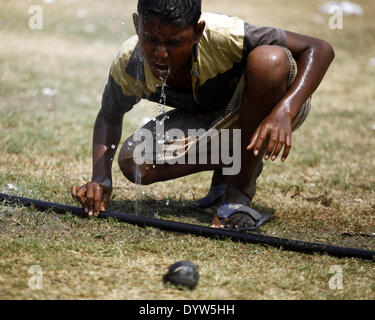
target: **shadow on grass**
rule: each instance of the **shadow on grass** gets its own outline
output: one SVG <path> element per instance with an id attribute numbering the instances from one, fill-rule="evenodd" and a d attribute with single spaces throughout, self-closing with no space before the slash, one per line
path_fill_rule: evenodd
<path id="1" fill-rule="evenodd" d="M 136 201 L 124 200 L 111 200 L 109 211 L 116 211 L 129 214 L 133 214 L 135 215 L 138 210 L 138 215 L 148 217 L 194 224 L 202 224 L 206 225 L 213 219 L 213 214 L 206 213 L 201 209 L 193 207 L 194 201 L 174 200 L 170 199 L 158 200 L 148 198 Z M 275 210 L 268 207 L 252 204 L 251 207 L 262 213 L 267 213 L 271 215 L 271 220 Z"/>

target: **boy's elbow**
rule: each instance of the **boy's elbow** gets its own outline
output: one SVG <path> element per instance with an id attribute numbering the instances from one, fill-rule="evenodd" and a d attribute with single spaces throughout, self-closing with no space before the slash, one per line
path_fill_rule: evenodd
<path id="1" fill-rule="evenodd" d="M 319 44 L 319 48 L 318 48 L 321 53 L 323 53 L 326 58 L 331 62 L 333 61 L 335 57 L 335 53 L 333 48 L 332 45 L 325 41 L 324 40 L 320 40 Z"/>

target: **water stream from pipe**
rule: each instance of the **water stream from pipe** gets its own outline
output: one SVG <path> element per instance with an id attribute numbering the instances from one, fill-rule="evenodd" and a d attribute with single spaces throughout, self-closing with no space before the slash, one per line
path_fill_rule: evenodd
<path id="1" fill-rule="evenodd" d="M 168 69 L 168 75 L 163 79 L 161 78 L 162 82 L 160 98 L 158 105 L 158 117 L 152 120 L 156 122 L 155 127 L 156 143 L 161 144 L 165 143 L 164 131 L 164 127 L 161 131 L 156 129 L 157 125 L 158 126 L 162 127 L 166 118 L 165 112 L 166 102 L 166 96 L 165 89 L 167 80 L 170 74 L 170 69 Z M 142 203 L 144 192 L 141 185 L 142 180 L 142 176 L 139 165 L 136 163 L 135 174 L 135 213 L 138 217 L 142 212 Z M 155 168 L 155 165 L 149 165 L 151 166 L 146 166 L 146 170 L 152 170 L 152 168 Z M 158 218 L 157 212 L 154 212 L 154 218 Z M 158 153 L 156 157 L 160 156 Z"/>

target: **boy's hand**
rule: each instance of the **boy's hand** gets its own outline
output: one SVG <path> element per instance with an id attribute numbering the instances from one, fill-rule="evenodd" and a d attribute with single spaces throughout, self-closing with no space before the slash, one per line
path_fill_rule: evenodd
<path id="1" fill-rule="evenodd" d="M 71 190 L 72 197 L 81 204 L 88 216 L 98 216 L 101 211 L 106 211 L 108 207 L 112 190 L 112 187 L 106 187 L 96 182 L 90 182 L 79 187 L 74 185 Z"/>
<path id="2" fill-rule="evenodd" d="M 292 120 L 289 114 L 282 110 L 275 109 L 272 113 L 263 120 L 254 133 L 248 146 L 247 145 L 247 150 L 254 149 L 254 155 L 257 156 L 262 148 L 263 144 L 268 140 L 268 146 L 265 153 L 265 160 L 271 159 L 273 162 L 277 157 L 284 146 L 284 151 L 281 160 L 285 161 L 291 149 L 292 137 L 292 133 L 291 126 Z"/>

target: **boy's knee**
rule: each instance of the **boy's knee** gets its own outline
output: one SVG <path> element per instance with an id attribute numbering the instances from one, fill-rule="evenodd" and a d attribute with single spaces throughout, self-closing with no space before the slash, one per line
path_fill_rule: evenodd
<path id="1" fill-rule="evenodd" d="M 129 180 L 134 183 L 145 185 L 147 185 L 151 184 L 156 181 L 154 176 L 153 178 L 152 170 L 149 168 L 153 166 L 152 165 L 146 164 L 138 165 L 135 163 L 133 159 L 121 160 L 119 156 L 119 161 L 118 161 L 120 169 L 125 177 Z"/>
<path id="2" fill-rule="evenodd" d="M 123 145 L 119 153 L 118 162 L 120 169 L 125 177 L 132 182 L 141 184 L 146 185 L 153 183 L 155 179 L 154 178 L 151 170 L 149 169 L 153 166 L 149 164 L 144 164 L 138 165 L 134 162 L 133 153 L 133 148 L 128 145 L 127 140 Z"/>
<path id="3" fill-rule="evenodd" d="M 285 50 L 279 46 L 264 45 L 256 48 L 248 55 L 247 60 L 245 74 L 247 81 L 261 81 L 266 87 L 273 88 L 283 83 L 287 83 L 290 69 L 289 61 Z"/>

